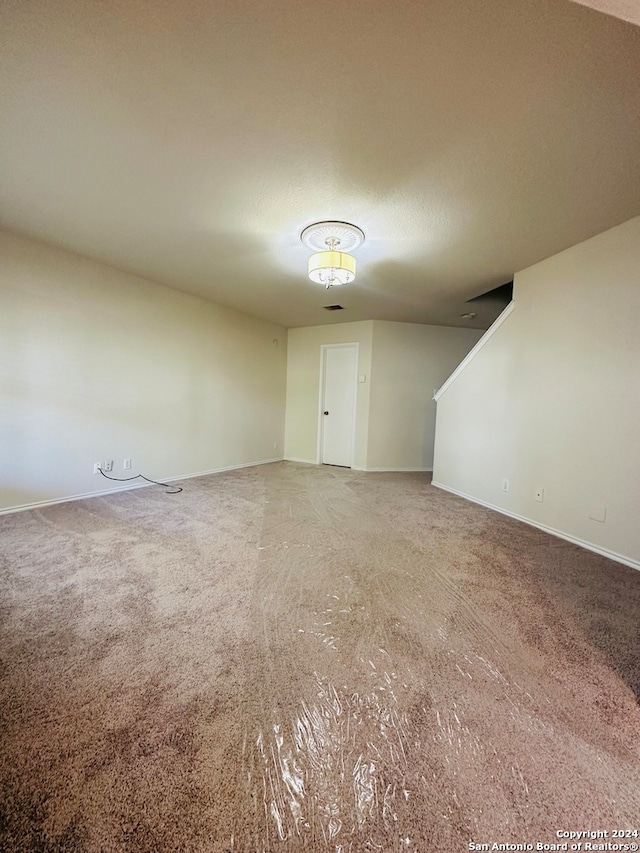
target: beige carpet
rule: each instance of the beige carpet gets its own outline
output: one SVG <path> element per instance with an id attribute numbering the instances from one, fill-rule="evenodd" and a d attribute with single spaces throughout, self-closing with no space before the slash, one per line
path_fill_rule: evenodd
<path id="1" fill-rule="evenodd" d="M 187 481 L 178 496 L 156 487 L 0 517 L 0 848 L 4 851 L 174 853 L 242 851 L 468 851 L 471 843 L 560 844 L 556 831 L 634 829 L 640 823 L 639 573 L 432 488 L 426 475 L 372 474 L 283 463 Z"/>

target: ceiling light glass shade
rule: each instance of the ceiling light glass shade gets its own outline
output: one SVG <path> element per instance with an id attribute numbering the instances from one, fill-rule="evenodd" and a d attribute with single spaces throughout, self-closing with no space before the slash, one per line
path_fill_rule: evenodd
<path id="1" fill-rule="evenodd" d="M 327 286 L 348 284 L 355 279 L 356 267 L 356 261 L 354 257 L 346 252 L 332 251 L 322 251 L 314 254 L 309 258 L 308 271 L 309 278 L 313 281 Z"/>

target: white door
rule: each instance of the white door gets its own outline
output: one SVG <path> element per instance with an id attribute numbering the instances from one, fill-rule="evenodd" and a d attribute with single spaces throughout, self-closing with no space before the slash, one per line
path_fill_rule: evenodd
<path id="1" fill-rule="evenodd" d="M 327 345 L 323 347 L 323 376 L 321 420 L 321 460 L 323 464 L 351 467 L 353 450 L 354 438 L 357 356 L 357 344 Z"/>

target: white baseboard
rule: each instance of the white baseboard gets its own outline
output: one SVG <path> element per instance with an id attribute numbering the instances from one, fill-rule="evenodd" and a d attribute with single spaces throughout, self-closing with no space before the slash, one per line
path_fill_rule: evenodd
<path id="1" fill-rule="evenodd" d="M 425 473 L 432 472 L 433 468 L 417 468 L 413 467 L 399 468 L 369 468 L 352 465 L 350 470 L 361 472 L 366 472 L 391 473 L 395 472 L 404 473 Z M 318 466 L 322 464 L 316 460 L 306 459 L 287 456 L 284 461 L 288 461 Z M 349 470 L 347 467 L 345 470 Z"/>
<path id="2" fill-rule="evenodd" d="M 640 571 L 640 562 L 587 541 L 515 513 L 509 511 L 455 489 L 432 480 L 432 485 L 469 501 L 483 506 L 501 514 L 519 521 L 595 553 Z"/>
<path id="3" fill-rule="evenodd" d="M 119 487 L 68 496 L 20 505 L 12 506 L 0 509 L 0 515 L 47 507 L 53 505 L 108 495 L 141 488 L 145 488 L 155 484 L 146 482 L 134 483 L 126 483 Z M 163 482 L 170 483 L 223 472 L 283 461 L 283 456 L 269 459 L 212 469 L 204 471 L 167 478 L 158 478 Z"/>
<path id="4" fill-rule="evenodd" d="M 361 470 L 367 472 L 396 473 L 425 473 L 432 472 L 433 468 L 412 467 L 394 468 L 370 468 L 354 469 L 355 470 Z"/>

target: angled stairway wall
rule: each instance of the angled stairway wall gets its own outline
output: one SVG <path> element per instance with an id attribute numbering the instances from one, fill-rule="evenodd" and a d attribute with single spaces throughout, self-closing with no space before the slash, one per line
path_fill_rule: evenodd
<path id="1" fill-rule="evenodd" d="M 640 216 L 520 272 L 515 277 L 514 302 L 438 394 L 434 470 L 434 484 L 555 533 L 640 569 L 640 280 Z M 503 480 L 509 480 L 509 491 L 503 491 Z M 542 503 L 535 495 L 542 488 Z"/>

